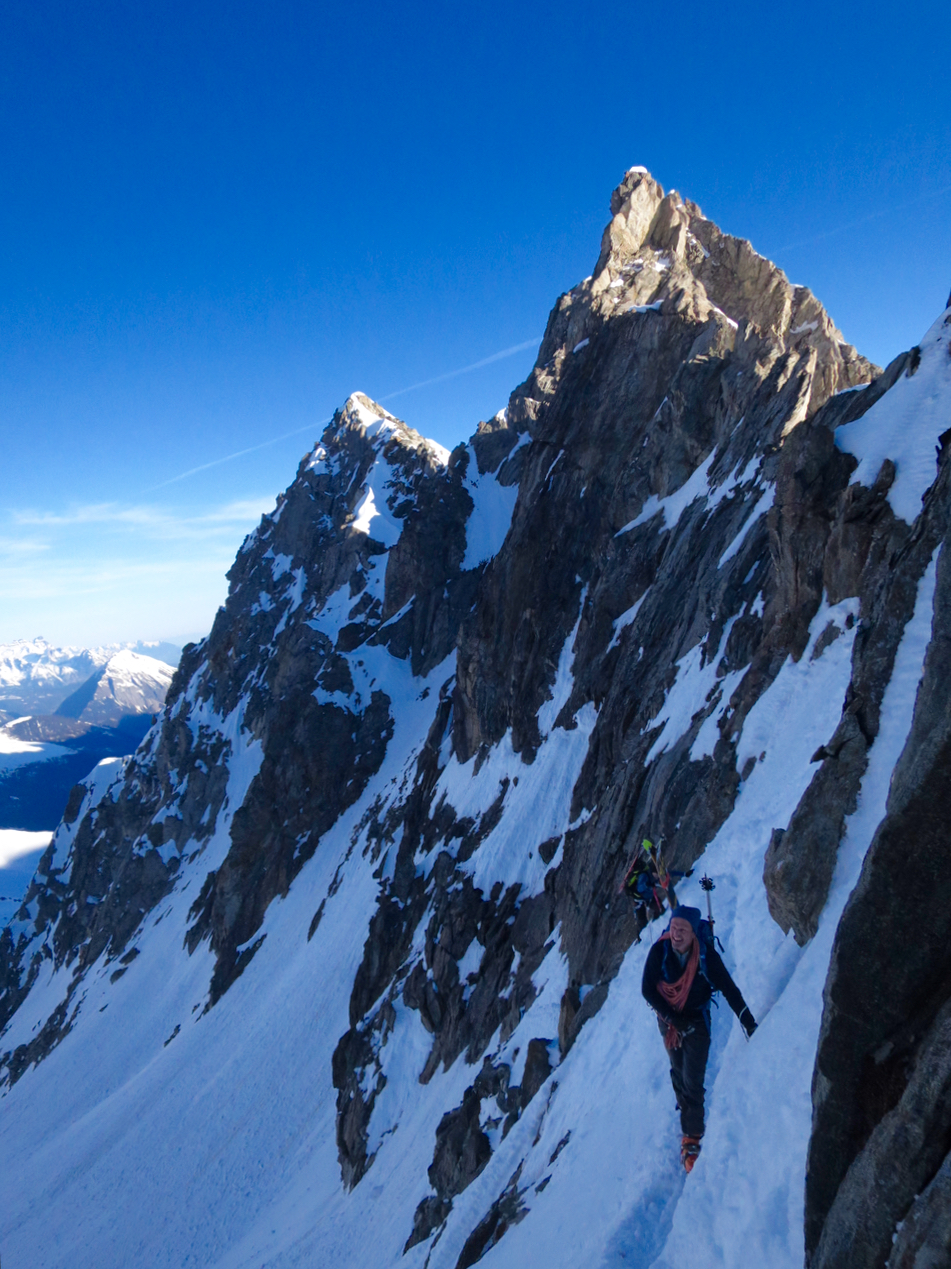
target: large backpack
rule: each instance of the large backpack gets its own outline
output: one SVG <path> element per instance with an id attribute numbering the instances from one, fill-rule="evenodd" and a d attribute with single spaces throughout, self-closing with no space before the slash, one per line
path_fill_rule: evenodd
<path id="1" fill-rule="evenodd" d="M 700 951 L 700 970 L 709 983 L 710 979 L 706 969 L 706 956 L 708 951 L 715 948 L 715 936 L 713 926 L 709 920 L 701 918 L 697 935 Z"/>

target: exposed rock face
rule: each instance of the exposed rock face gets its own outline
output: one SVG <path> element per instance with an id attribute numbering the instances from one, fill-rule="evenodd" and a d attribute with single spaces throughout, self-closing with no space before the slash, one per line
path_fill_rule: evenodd
<path id="1" fill-rule="evenodd" d="M 947 792 L 951 778 L 951 580 L 945 548 L 951 519 L 951 489 L 947 459 L 942 452 L 939 475 L 921 517 L 903 543 L 901 572 L 893 555 L 882 583 L 886 605 L 888 584 L 895 588 L 937 556 L 933 630 L 911 732 L 892 777 L 886 816 L 879 827 L 838 930 L 825 993 L 826 1004 L 814 1078 L 815 1114 L 807 1183 L 807 1245 L 813 1265 L 879 1265 L 888 1259 L 896 1226 L 916 1211 L 915 1198 L 935 1182 L 951 1145 L 951 1052 L 948 1048 L 948 1009 L 951 998 L 951 887 L 947 866 L 948 819 Z M 916 1241 L 938 1236 L 926 1220 L 903 1232 L 903 1251 L 893 1263 L 909 1262 Z M 888 606 L 894 611 L 907 597 L 901 595 Z"/>
<path id="2" fill-rule="evenodd" d="M 929 1026 L 920 1025 L 925 1032 L 922 1041 L 917 1033 L 908 1038 L 916 1045 L 912 1062 L 908 1051 L 899 1056 L 894 1050 L 877 1063 L 893 1062 L 891 1071 L 882 1072 L 880 1085 L 864 1105 L 873 1114 L 880 1108 L 872 1102 L 895 1092 L 887 1087 L 908 1078 L 897 1104 L 878 1121 L 842 1181 L 826 1221 L 813 1262 L 824 1266 L 883 1265 L 890 1255 L 895 1228 L 911 1210 L 918 1195 L 935 1181 L 949 1156 L 946 1149 L 951 1133 L 951 1005 L 947 1001 Z M 896 1057 L 904 1070 L 898 1075 Z"/>
<path id="3" fill-rule="evenodd" d="M 948 933 L 949 898 L 938 864 L 946 829 L 950 601 L 941 544 L 948 534 L 947 451 L 908 504 L 906 460 L 873 453 L 853 428 L 948 358 L 940 338 L 880 373 L 846 344 L 814 296 L 637 168 L 616 189 L 595 273 L 556 303 L 533 372 L 501 413 L 449 456 L 358 393 L 347 402 L 233 565 L 229 598 L 206 642 L 186 648 L 163 714 L 134 758 L 78 790 L 16 921 L 0 939 L 0 1025 L 18 1039 L 0 1057 L 11 1085 L 79 1024 L 86 974 L 117 961 L 116 978 L 147 958 L 146 914 L 181 921 L 185 956 L 211 953 L 203 1011 L 225 1009 L 254 974 L 276 913 L 329 851 L 329 881 L 311 901 L 300 941 L 319 946 L 339 893 L 352 896 L 354 956 L 344 984 L 350 1005 L 330 1036 L 337 1155 L 343 1187 L 363 1191 L 403 1122 L 392 1107 L 408 1096 L 403 1054 L 419 1097 L 442 1080 L 455 1091 L 424 1129 L 425 1168 L 408 1183 L 398 1242 L 407 1256 L 431 1256 L 464 1205 L 492 1178 L 453 1253 L 457 1267 L 475 1264 L 530 1213 L 572 1139 L 570 1129 L 542 1149 L 564 1061 L 604 1006 L 642 924 L 616 890 L 632 851 L 644 836 L 665 840 L 668 863 L 689 869 L 734 814 L 766 754 L 763 702 L 790 667 L 843 663 L 845 696 L 785 814 L 760 823 L 769 911 L 803 945 L 815 936 L 882 721 L 883 702 L 923 583 L 938 567 L 934 633 L 912 733 L 895 772 L 888 808 L 835 942 L 815 1077 L 815 1118 L 807 1196 L 807 1246 L 818 1262 L 882 1263 L 897 1220 L 905 1219 L 895 1265 L 945 1238 Z M 73 973 L 36 1037 L 18 1032 L 18 1010 L 44 972 L 67 966 Z M 871 1216 L 888 1153 L 909 1132 L 920 1145 L 886 1203 Z M 910 900 L 923 918 L 913 940 L 904 935 Z M 512 1148 L 515 1158 L 494 1178 L 497 1152 Z"/>
<path id="4" fill-rule="evenodd" d="M 91 891 L 96 906 L 82 908 L 84 926 L 74 931 L 66 913 L 57 926 L 57 944 L 30 953 L 34 975 L 43 956 L 62 964 L 87 946 L 93 960 L 106 948 L 117 957 L 142 915 L 162 897 L 187 845 L 200 851 L 213 835 L 240 758 L 232 736 L 241 729 L 254 737 L 241 754 L 252 778 L 220 829 L 231 840 L 218 868 L 209 871 L 193 907 L 188 950 L 209 938 L 217 960 L 210 995 L 212 1003 L 244 968 L 257 948 L 246 946 L 274 895 L 284 893 L 323 833 L 356 798 L 383 755 L 390 730 L 389 700 L 345 655 L 367 641 L 393 645 L 398 656 L 442 660 L 451 646 L 448 615 L 472 589 L 458 585 L 465 529 L 452 523 L 453 492 L 464 508 L 472 503 L 457 484 L 426 529 L 440 548 L 398 567 L 392 580 L 375 566 L 385 551 L 378 536 L 398 537 L 403 519 L 410 538 L 419 541 L 421 512 L 411 496 L 431 472 L 443 469 L 446 455 L 357 394 L 328 429 L 327 442 L 302 462 L 298 479 L 242 550 L 232 570 L 229 602 L 202 648 L 186 647 L 162 722 L 145 741 L 122 786 L 102 803 L 69 843 L 72 879 L 94 867 L 100 889 Z M 63 847 L 55 841 L 23 909 L 40 904 L 39 935 L 55 920 L 57 898 L 75 897 L 59 880 Z M 432 580 L 428 647 L 413 643 L 415 615 L 399 613 L 420 569 Z M 349 617 L 335 647 L 316 621 L 301 620 L 324 606 L 343 583 L 349 591 Z M 114 877 L 130 868 L 153 879 L 143 894 L 140 885 L 113 886 Z M 4 1018 L 23 994 L 8 987 L 0 996 Z M 10 980 L 19 976 L 16 948 L 7 947 Z M 289 620 L 307 600 L 298 620 Z"/>
<path id="5" fill-rule="evenodd" d="M 894 1239 L 892 1250 L 887 1263 L 887 1269 L 918 1269 L 922 1266 L 946 1264 L 951 1256 L 951 1157 L 947 1157 L 923 1193 L 915 1199 Z"/>
<path id="6" fill-rule="evenodd" d="M 789 492 L 771 513 L 779 577 L 786 591 L 781 602 L 790 623 L 816 608 L 823 592 L 833 604 L 851 595 L 862 596 L 862 616 L 854 653 L 852 682 L 839 726 L 830 741 L 813 757 L 819 768 L 786 830 L 775 833 L 767 852 L 764 876 L 771 913 L 784 930 L 793 929 L 800 944 L 814 936 L 832 877 L 845 818 L 853 812 L 869 749 L 878 732 L 878 714 L 899 641 L 914 604 L 917 584 L 945 527 L 942 520 L 915 534 L 893 512 L 886 498 L 894 477 L 894 464 L 884 463 L 872 488 L 849 483 L 854 463 L 834 447 L 832 430 L 859 419 L 906 370 L 908 354 L 904 354 L 868 390 L 833 400 L 789 439 L 782 460 L 787 478 L 777 487 Z M 806 631 L 802 626 L 792 637 L 803 647 Z M 896 573 L 892 560 L 901 553 L 905 566 Z"/>

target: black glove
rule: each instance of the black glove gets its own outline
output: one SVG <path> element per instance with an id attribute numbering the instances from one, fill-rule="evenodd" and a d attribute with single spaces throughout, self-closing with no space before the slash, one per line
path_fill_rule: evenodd
<path id="1" fill-rule="evenodd" d="M 738 1016 L 738 1018 L 748 1038 L 757 1030 L 757 1024 L 753 1016 L 748 1007 L 744 1007 Z"/>

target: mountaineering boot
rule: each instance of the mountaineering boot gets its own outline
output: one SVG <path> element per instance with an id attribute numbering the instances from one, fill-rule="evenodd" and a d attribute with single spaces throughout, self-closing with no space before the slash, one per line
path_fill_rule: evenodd
<path id="1" fill-rule="evenodd" d="M 688 1174 L 692 1171 L 701 1150 L 701 1139 L 695 1136 L 685 1135 L 682 1137 L 681 1150 L 681 1158 L 684 1169 Z"/>

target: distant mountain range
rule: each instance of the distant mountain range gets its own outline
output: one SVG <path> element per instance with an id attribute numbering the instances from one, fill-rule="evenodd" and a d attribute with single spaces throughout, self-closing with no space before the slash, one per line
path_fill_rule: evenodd
<path id="1" fill-rule="evenodd" d="M 54 647 L 42 639 L 0 645 L 0 829 L 40 830 L 53 828 L 63 813 L 71 788 L 105 758 L 122 756 L 133 751 L 151 726 L 152 716 L 162 708 L 174 672 L 172 666 L 180 650 L 169 644 L 117 645 L 90 649 Z M 144 655 L 135 649 L 146 647 L 157 655 Z"/>
<path id="2" fill-rule="evenodd" d="M 182 649 L 166 642 L 107 645 L 93 648 L 56 647 L 41 638 L 0 645 L 0 721 L 25 714 L 56 714 L 112 725 L 124 713 L 152 712 L 161 707 L 173 670 L 177 665 Z M 112 710 L 105 703 L 113 699 L 118 707 Z"/>

